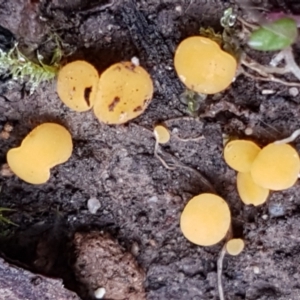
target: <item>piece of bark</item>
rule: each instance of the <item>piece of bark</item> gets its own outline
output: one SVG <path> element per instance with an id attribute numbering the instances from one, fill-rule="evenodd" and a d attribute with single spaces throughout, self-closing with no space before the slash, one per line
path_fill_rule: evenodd
<path id="1" fill-rule="evenodd" d="M 34 274 L 28 271 L 12 265 L 6 262 L 0 257 L 0 299 L 7 300 L 46 300 L 50 299 L 63 300 L 81 300 L 75 293 L 68 290 L 64 287 L 62 281 L 58 279 L 54 279 L 45 277 L 41 275 Z"/>
<path id="2" fill-rule="evenodd" d="M 78 281 L 81 282 L 88 290 L 91 298 L 97 289 L 102 288 L 105 292 L 104 299 L 123 300 L 145 300 L 146 296 L 143 284 L 145 279 L 145 275 L 143 271 L 138 265 L 132 254 L 128 252 L 119 245 L 117 241 L 113 240 L 109 234 L 100 232 L 92 232 L 88 233 L 76 233 L 74 240 L 75 251 L 77 259 L 74 267 L 74 271 Z"/>

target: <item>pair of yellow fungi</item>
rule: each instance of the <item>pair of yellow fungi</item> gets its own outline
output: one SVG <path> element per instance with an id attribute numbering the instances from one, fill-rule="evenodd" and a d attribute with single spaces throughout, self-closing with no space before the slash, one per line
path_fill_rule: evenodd
<path id="1" fill-rule="evenodd" d="M 60 98 L 68 107 L 76 111 L 81 112 L 86 111 L 93 108 L 95 114 L 99 121 L 108 124 L 121 124 L 135 118 L 144 112 L 152 99 L 153 91 L 153 84 L 150 76 L 142 67 L 131 62 L 123 62 L 112 65 L 101 74 L 100 78 L 97 70 L 90 64 L 84 61 L 75 61 L 63 66 L 58 75 L 57 82 L 57 91 Z"/>
<path id="2" fill-rule="evenodd" d="M 7 162 L 10 168 L 18 177 L 27 182 L 33 184 L 41 184 L 47 182 L 50 176 L 50 169 L 59 164 L 66 162 L 71 156 L 73 147 L 72 138 L 70 134 L 66 128 L 58 124 L 52 123 L 44 123 L 33 130 L 25 137 L 20 147 L 9 150 L 7 154 Z"/>
<path id="3" fill-rule="evenodd" d="M 294 185 L 298 178 L 300 170 L 300 161 L 298 153 L 293 147 L 288 144 L 280 143 L 272 143 L 261 149 L 260 147 L 251 141 L 245 140 L 233 140 L 226 145 L 224 151 L 224 159 L 229 166 L 238 172 L 237 179 L 237 188 L 242 201 L 246 204 L 252 204 L 256 206 L 262 204 L 267 200 L 270 190 L 277 191 L 288 189 Z"/>
<path id="4" fill-rule="evenodd" d="M 181 215 L 180 222 L 180 226 L 184 236 L 193 243 L 202 246 L 210 246 L 216 244 L 226 237 L 231 225 L 231 213 L 228 205 L 224 199 L 217 195 L 209 193 L 203 193 L 193 198 L 187 203 Z M 232 255 L 237 255 L 244 249 L 244 241 L 241 239 L 230 239 L 226 244 L 226 252 Z"/>

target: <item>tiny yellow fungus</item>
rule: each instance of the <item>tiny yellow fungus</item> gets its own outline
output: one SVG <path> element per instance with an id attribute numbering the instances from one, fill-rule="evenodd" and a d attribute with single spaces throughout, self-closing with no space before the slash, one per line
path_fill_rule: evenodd
<path id="1" fill-rule="evenodd" d="M 99 77 L 97 70 L 90 64 L 84 61 L 79 60 L 70 63 L 66 65 L 59 71 L 57 81 L 57 92 L 61 100 L 70 108 L 76 111 L 81 112 L 89 110 L 94 104 L 97 88 Z"/>
<path id="2" fill-rule="evenodd" d="M 169 131 L 166 127 L 161 125 L 156 125 L 154 129 L 154 134 L 156 139 L 158 143 L 163 144 L 168 143 L 170 139 L 170 133 Z"/>
<path id="3" fill-rule="evenodd" d="M 208 38 L 197 36 L 193 36 L 182 41 L 177 48 L 174 59 L 174 65 L 180 80 L 190 89 L 196 92 L 206 94 L 214 94 L 222 91 L 228 87 L 234 79 L 235 77 L 237 66 L 237 61 L 233 56 L 222 50 L 216 42 Z"/>
<path id="4" fill-rule="evenodd" d="M 135 65 L 131 62 L 122 62 L 113 65 L 103 72 L 100 77 L 97 94 L 94 107 L 94 112 L 99 121 L 108 124 L 121 124 L 137 117 L 143 113 L 148 106 L 153 96 L 153 83 L 149 74 L 140 66 Z"/>
<path id="5" fill-rule="evenodd" d="M 225 147 L 224 152 L 224 158 L 227 164 L 233 169 L 239 172 L 249 172 L 251 168 L 251 166 L 254 160 L 260 151 L 261 149 L 256 144 L 251 141 L 245 140 L 233 140 L 228 143 Z"/>
<path id="6" fill-rule="evenodd" d="M 299 156 L 296 150 L 291 146 L 287 144 L 279 144 L 271 143 L 262 149 L 257 156 L 254 161 L 251 167 L 251 175 L 255 183 L 267 189 L 277 191 L 287 189 L 293 186 L 298 179 L 298 175 L 300 171 L 300 161 Z"/>
<path id="7" fill-rule="evenodd" d="M 193 243 L 203 246 L 211 246 L 221 241 L 226 235 L 229 229 L 231 221 L 231 214 L 227 203 L 220 197 L 214 194 L 205 193 L 194 197 L 186 205 L 182 213 L 180 221 L 180 226 L 184 236 Z"/>
<path id="8" fill-rule="evenodd" d="M 18 177 L 27 182 L 33 184 L 41 184 L 46 182 L 50 176 L 50 169 L 56 165 L 63 163 L 69 159 L 72 153 L 72 148 L 73 148 L 71 136 L 67 129 L 60 125 L 53 123 L 45 123 L 32 130 L 25 138 L 20 147 L 9 150 L 7 154 L 7 161 L 10 168 Z"/>
<path id="9" fill-rule="evenodd" d="M 227 253 L 233 256 L 236 256 L 240 254 L 243 250 L 245 245 L 243 240 L 238 238 L 237 239 L 233 239 L 229 240 L 226 244 L 226 249 Z"/>
<path id="10" fill-rule="evenodd" d="M 240 197 L 244 204 L 248 205 L 253 204 L 251 205 L 257 206 L 262 204 L 265 203 L 269 195 L 269 190 L 258 185 L 254 182 L 250 173 L 243 173 L 239 172 L 237 175 L 237 189 Z"/>

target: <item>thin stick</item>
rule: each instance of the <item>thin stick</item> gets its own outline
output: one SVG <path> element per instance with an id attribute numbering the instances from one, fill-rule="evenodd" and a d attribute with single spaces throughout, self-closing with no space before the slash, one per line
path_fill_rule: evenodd
<path id="1" fill-rule="evenodd" d="M 245 76 L 255 80 L 270 82 L 274 82 L 279 83 L 283 85 L 287 86 L 296 87 L 294 86 L 300 87 L 300 83 L 296 82 L 288 82 L 275 77 L 272 75 L 268 75 L 268 77 L 262 77 L 253 75 L 249 73 L 245 70 L 243 70 L 242 69 L 241 74 L 245 75 Z"/>
<path id="2" fill-rule="evenodd" d="M 224 245 L 225 246 L 223 246 L 219 255 L 219 257 L 217 263 L 217 272 L 218 286 L 219 296 L 220 300 L 225 300 L 223 287 L 222 282 L 223 263 L 224 258 L 226 254 L 226 241 Z"/>
<path id="3" fill-rule="evenodd" d="M 274 144 L 280 145 L 281 144 L 285 144 L 293 142 L 300 134 L 300 129 L 299 129 L 297 130 L 296 130 L 288 137 L 284 139 L 280 140 L 274 142 Z"/>
<path id="4" fill-rule="evenodd" d="M 196 141 L 202 140 L 206 138 L 202 135 L 194 138 L 182 138 L 176 135 L 171 136 L 178 140 L 183 142 Z"/>

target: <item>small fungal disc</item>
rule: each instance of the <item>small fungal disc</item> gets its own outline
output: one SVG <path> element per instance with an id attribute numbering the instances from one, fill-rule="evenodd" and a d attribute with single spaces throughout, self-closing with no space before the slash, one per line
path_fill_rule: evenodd
<path id="1" fill-rule="evenodd" d="M 73 110 L 80 112 L 86 111 L 90 109 L 94 104 L 97 88 L 99 77 L 97 70 L 90 64 L 84 61 L 75 61 L 66 65 L 59 71 L 57 81 L 57 92 L 60 98 L 67 106 Z"/>
<path id="2" fill-rule="evenodd" d="M 235 58 L 221 49 L 219 45 L 211 39 L 199 36 L 194 36 L 186 39 L 181 42 L 176 51 L 174 59 L 174 65 L 177 73 L 181 81 L 190 89 L 196 92 L 206 94 L 214 94 L 222 91 L 228 87 L 234 79 L 235 77 L 237 67 L 237 63 Z"/>
<path id="3" fill-rule="evenodd" d="M 26 136 L 20 147 L 9 150 L 7 154 L 7 161 L 10 168 L 18 177 L 27 182 L 33 184 L 41 184 L 46 182 L 50 176 L 50 169 L 56 165 L 60 164 L 68 160 L 71 155 L 73 146 L 71 136 L 67 129 L 60 125 L 53 123 L 45 123 L 37 127 Z"/>
<path id="4" fill-rule="evenodd" d="M 226 244 L 226 249 L 227 253 L 233 256 L 236 256 L 240 254 L 243 250 L 245 245 L 243 240 L 241 239 L 230 239 Z"/>
<path id="5" fill-rule="evenodd" d="M 260 151 L 261 149 L 256 144 L 251 141 L 243 140 L 234 140 L 226 144 L 224 151 L 224 158 L 227 164 L 233 169 L 239 172 L 249 172 L 251 168 L 251 166 L 254 160 Z"/>
<path id="6" fill-rule="evenodd" d="M 257 156 L 254 161 L 251 167 L 251 175 L 255 183 L 265 188 L 276 191 L 287 189 L 293 186 L 298 179 L 298 175 L 300 171 L 300 161 L 299 156 L 296 150 L 291 146 L 287 144 L 277 144 L 271 143 L 262 149 Z"/>
<path id="7" fill-rule="evenodd" d="M 167 128 L 161 125 L 156 125 L 154 129 L 154 134 L 156 139 L 158 143 L 163 144 L 168 143 L 170 139 L 170 134 Z"/>
<path id="8" fill-rule="evenodd" d="M 257 206 L 262 204 L 265 203 L 269 195 L 269 190 L 258 185 L 254 182 L 250 173 L 243 173 L 239 172 L 237 175 L 237 187 L 239 195 L 244 204 L 248 205 L 253 204 L 251 205 Z"/>
<path id="9" fill-rule="evenodd" d="M 153 84 L 149 75 L 141 66 L 137 66 L 130 62 L 121 62 L 113 65 L 105 71 L 102 74 L 99 81 L 98 90 L 94 107 L 94 112 L 99 121 L 108 124 L 121 124 L 137 117 L 143 113 L 151 101 L 153 93 Z"/>
<path id="10" fill-rule="evenodd" d="M 204 193 L 192 198 L 187 204 L 182 213 L 180 221 L 180 226 L 184 236 L 191 242 L 201 246 L 211 246 L 221 241 L 227 233 L 229 229 L 231 221 L 231 214 L 227 203 L 220 197 L 214 194 Z"/>

